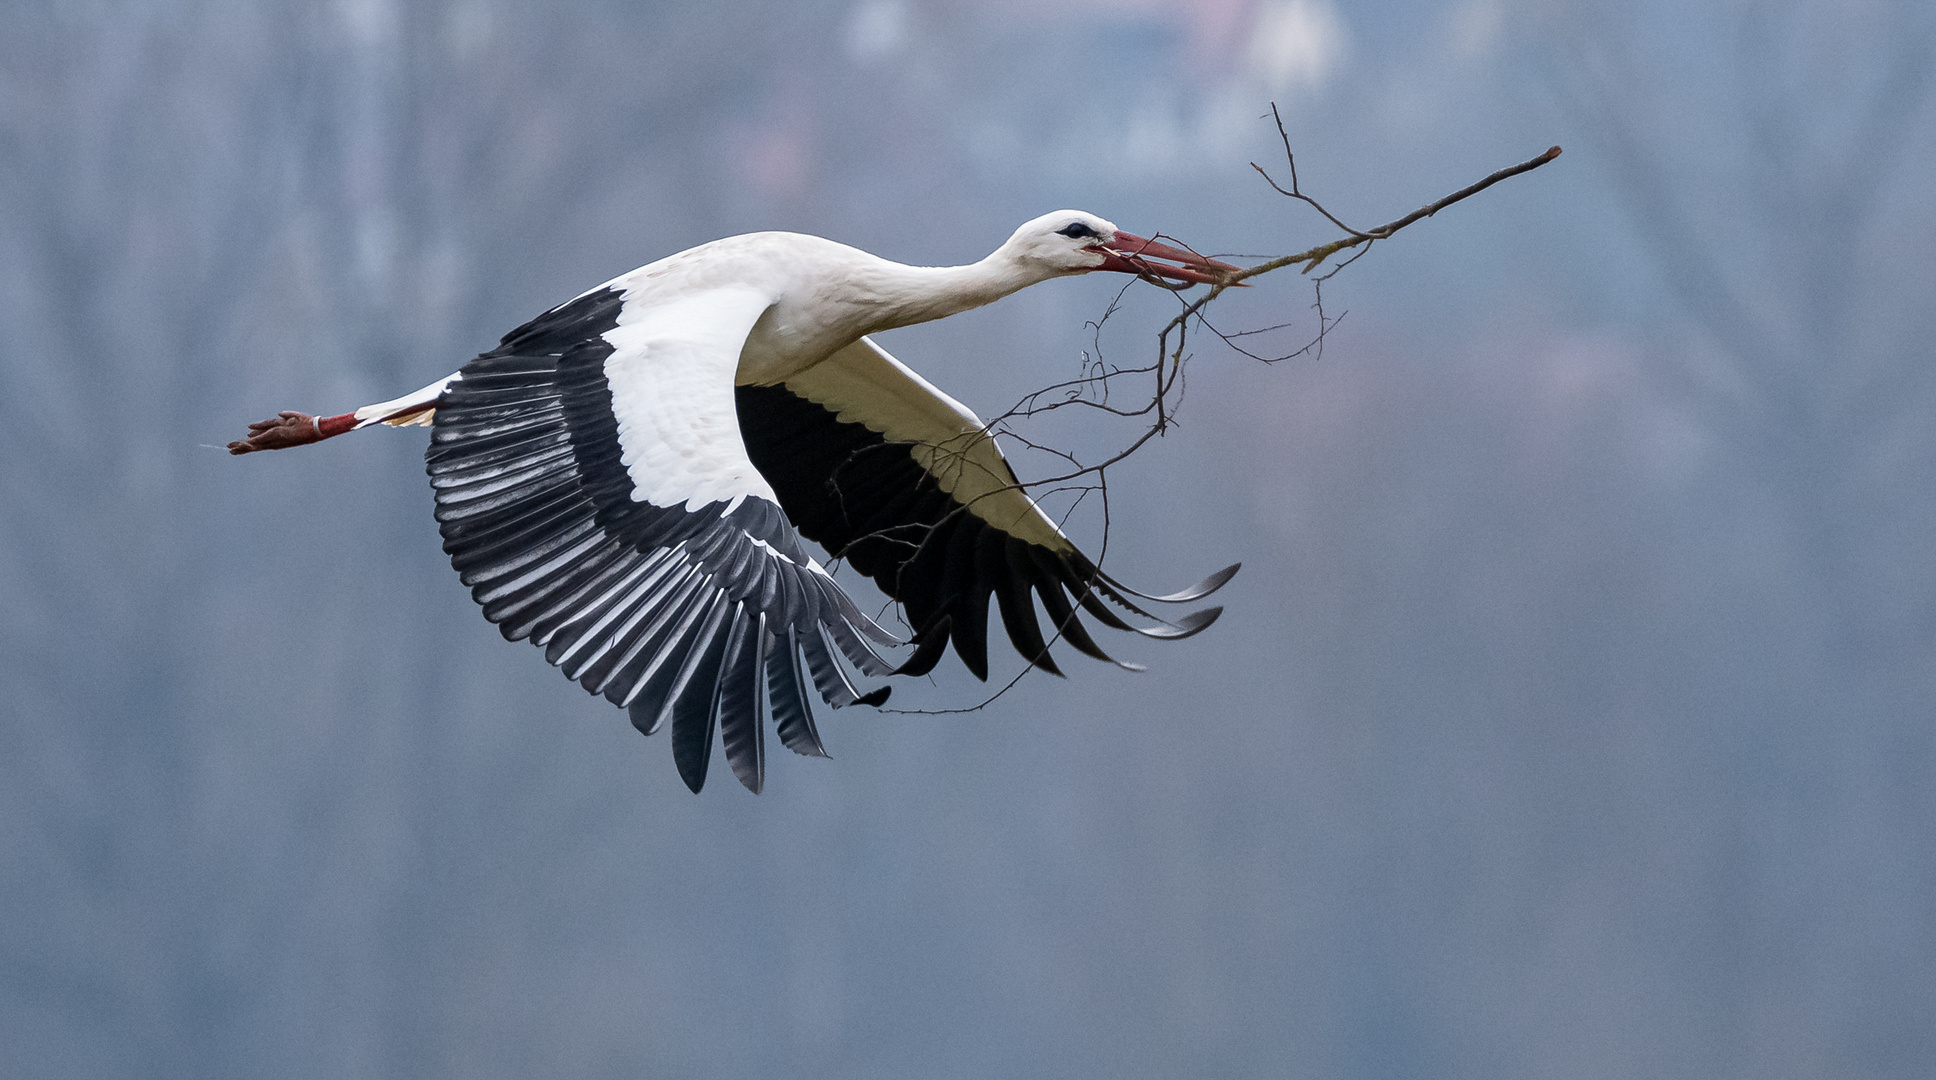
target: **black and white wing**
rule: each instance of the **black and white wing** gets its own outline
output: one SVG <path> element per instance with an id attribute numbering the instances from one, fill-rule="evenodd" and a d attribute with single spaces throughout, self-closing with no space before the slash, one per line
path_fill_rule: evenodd
<path id="1" fill-rule="evenodd" d="M 762 789 L 764 766 L 763 686 L 782 742 L 799 753 L 824 756 L 806 693 L 809 680 L 831 706 L 881 703 L 887 690 L 858 694 L 834 655 L 837 650 L 862 673 L 881 677 L 894 668 L 863 640 L 896 641 L 860 613 L 819 564 L 805 554 L 772 489 L 750 460 L 741 438 L 732 387 L 743 340 L 770 300 L 753 288 L 721 288 L 647 306 L 608 286 L 580 297 L 509 333 L 498 347 L 468 364 L 437 401 L 427 459 L 445 551 L 491 622 L 510 640 L 529 639 L 570 678 L 626 709 L 638 730 L 650 735 L 670 719 L 677 769 L 695 793 L 705 780 L 716 728 L 734 773 L 751 791 Z"/>
<path id="2" fill-rule="evenodd" d="M 896 673 L 922 675 L 934 667 L 951 639 L 961 660 L 978 677 L 986 680 L 988 604 L 995 599 L 1011 642 L 1025 659 L 1057 673 L 1035 611 L 1034 597 L 1050 617 L 1052 630 L 1081 652 L 1110 661 L 1075 615 L 1076 604 L 1105 625 L 1158 638 L 1185 638 L 1209 626 L 1222 611 L 1214 606 L 1156 626 L 1132 627 L 1109 604 L 1154 620 L 1129 597 L 1164 603 L 1190 602 L 1214 592 L 1239 569 L 1231 565 L 1189 590 L 1157 598 L 1134 592 L 1099 571 L 1026 495 L 984 422 L 865 337 L 819 364 L 774 386 L 737 386 L 737 410 L 748 453 L 798 530 L 868 577 L 903 606 L 917 649 Z"/>

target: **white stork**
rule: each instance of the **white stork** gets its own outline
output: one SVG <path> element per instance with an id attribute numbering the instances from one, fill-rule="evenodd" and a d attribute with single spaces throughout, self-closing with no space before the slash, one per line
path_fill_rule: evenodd
<path id="1" fill-rule="evenodd" d="M 1061 210 L 1027 222 L 985 260 L 959 267 L 909 267 L 819 237 L 774 231 L 719 239 L 636 269 L 537 317 L 452 375 L 405 397 L 325 418 L 285 411 L 227 448 L 234 454 L 303 445 L 376 424 L 432 426 L 426 458 L 445 550 L 485 615 L 510 640 L 528 639 L 574 682 L 622 707 L 647 736 L 671 720 L 675 764 L 691 790 L 702 789 L 717 728 L 731 767 L 746 788 L 761 791 L 765 762 L 762 687 L 781 742 L 799 754 L 826 756 L 807 698 L 809 679 L 830 707 L 884 703 L 889 690 L 857 691 L 834 652 L 867 676 L 926 674 L 951 642 L 966 668 L 986 680 L 988 603 L 994 597 L 1011 641 L 1026 661 L 1058 675 L 1034 611 L 1038 596 L 1057 633 L 1082 653 L 1109 661 L 1077 619 L 1072 600 L 1108 627 L 1177 639 L 1205 629 L 1222 611 L 1215 606 L 1153 627 L 1132 627 L 1104 601 L 1155 620 L 1128 597 L 1177 604 L 1209 595 L 1236 573 L 1233 565 L 1184 592 L 1155 597 L 1131 591 L 1101 572 L 1026 495 L 982 420 L 878 347 L 866 334 L 961 313 L 1051 278 L 1107 269 L 1190 284 L 1217 282 L 1236 267 L 1122 232 L 1094 214 Z M 902 604 L 912 641 L 902 643 L 863 614 L 798 540 L 804 534 Z M 899 665 L 883 658 L 868 641 L 914 648 Z"/>

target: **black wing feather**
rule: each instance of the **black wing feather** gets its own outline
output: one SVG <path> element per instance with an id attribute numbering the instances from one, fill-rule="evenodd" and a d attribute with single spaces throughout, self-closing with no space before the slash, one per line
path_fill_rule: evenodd
<path id="1" fill-rule="evenodd" d="M 989 602 L 995 599 L 1010 641 L 1028 661 L 1059 675 L 1036 616 L 1032 592 L 1039 592 L 1061 635 L 1085 654 L 1110 660 L 1079 623 L 1064 590 L 1105 625 L 1155 636 L 1188 636 L 1215 618 L 1215 611 L 1153 629 L 1133 627 L 1096 600 L 1098 590 L 1133 611 L 1119 586 L 1077 552 L 1055 552 L 1008 534 L 953 498 L 916 458 L 914 444 L 894 441 L 784 386 L 736 386 L 740 428 L 751 460 L 765 477 L 799 531 L 866 576 L 901 604 L 917 649 L 896 672 L 916 675 L 931 670 L 949 643 L 972 674 L 987 679 Z M 1189 590 L 1162 597 L 1135 596 L 1166 603 L 1194 600 L 1221 586 L 1237 569 L 1232 566 Z"/>
<path id="2" fill-rule="evenodd" d="M 672 699 L 661 712 L 669 712 L 673 725 L 672 738 L 675 763 L 683 780 L 696 795 L 703 787 L 708 770 L 716 726 L 718 678 L 732 634 L 733 620 L 744 616 L 737 606 L 715 595 L 711 611 L 671 691 Z"/>
<path id="3" fill-rule="evenodd" d="M 716 726 L 725 732 L 728 759 L 746 786 L 759 791 L 764 767 L 761 685 L 770 680 L 782 739 L 797 749 L 825 754 L 805 702 L 801 655 L 830 705 L 864 701 L 824 642 L 827 633 L 864 672 L 891 669 L 860 637 L 884 637 L 805 554 L 781 507 L 755 495 L 706 505 L 661 506 L 634 500 L 605 369 L 623 297 L 610 287 L 579 298 L 507 334 L 498 348 L 472 361 L 439 399 L 426 458 L 446 553 L 488 618 L 511 640 L 530 638 L 569 677 L 627 709 L 635 727 L 648 734 L 673 719 L 675 761 L 693 791 L 703 786 Z"/>
<path id="4" fill-rule="evenodd" d="M 760 711 L 760 695 L 763 672 L 765 617 L 748 605 L 743 605 L 719 679 L 716 707 L 723 748 L 732 771 L 744 786 L 756 795 L 762 791 L 765 765 L 765 740 Z"/>
<path id="5" fill-rule="evenodd" d="M 777 733 L 784 746 L 801 755 L 823 757 L 828 756 L 817 730 L 805 684 L 799 671 L 797 630 L 789 624 L 781 632 L 768 634 L 767 665 L 768 695 Z"/>

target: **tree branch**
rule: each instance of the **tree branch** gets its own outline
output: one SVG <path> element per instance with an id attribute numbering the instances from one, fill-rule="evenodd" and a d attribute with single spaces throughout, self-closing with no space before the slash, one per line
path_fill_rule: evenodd
<path id="1" fill-rule="evenodd" d="M 1352 229 L 1299 187 L 1294 156 L 1276 105 L 1272 106 L 1291 176 L 1288 190 L 1255 163 L 1250 164 L 1278 193 L 1309 205 L 1347 236 L 1230 273 L 1206 293 L 1188 302 L 1159 332 L 1155 362 L 1144 366 L 1117 367 L 1102 360 L 1100 338 L 1101 325 L 1118 309 L 1121 293 L 1093 325 L 1097 334 L 1095 355 L 1086 354 L 1082 376 L 1035 390 L 985 424 L 976 439 L 1005 436 L 1031 448 L 1048 452 L 1068 464 L 1056 474 L 1001 490 L 1025 490 L 1038 502 L 1047 495 L 1075 490 L 1078 500 L 1092 492 L 1101 493 L 1104 510 L 1103 532 L 1094 562 L 1100 568 L 1107 552 L 1109 536 L 1107 470 L 1130 457 L 1175 424 L 1174 413 L 1181 400 L 1183 368 L 1191 325 L 1200 325 L 1241 354 L 1268 364 L 1321 350 L 1325 335 L 1342 319 L 1325 317 L 1321 284 L 1355 262 L 1377 241 L 1389 239 L 1401 230 L 1506 179 L 1538 168 L 1560 156 L 1559 145 L 1519 164 L 1504 168 L 1395 220 L 1368 230 Z M 1267 357 L 1240 347 L 1236 339 L 1289 325 L 1225 333 L 1204 318 L 1205 308 L 1231 288 L 1286 267 L 1301 265 L 1306 275 L 1332 256 L 1355 247 L 1359 251 L 1313 280 L 1319 324 L 1313 339 L 1285 356 Z M 1085 465 L 1073 454 L 1029 440 L 1014 430 L 1013 421 L 1078 404 L 1124 418 L 1148 417 L 1147 425 L 1118 450 L 1096 464 Z M 1154 381 L 1149 397 L 1134 407 L 1110 405 L 1110 381 L 1125 376 L 1151 376 Z M 974 705 L 949 710 L 883 709 L 895 713 L 930 714 L 974 712 L 1002 697 L 1034 667 L 1026 662 L 1019 673 Z M 1145 275 L 1145 279 L 1174 293 L 1187 289 Z M 1066 627 L 1057 625 L 1048 645 L 1060 640 Z M 918 551 L 929 540 L 906 541 Z"/>

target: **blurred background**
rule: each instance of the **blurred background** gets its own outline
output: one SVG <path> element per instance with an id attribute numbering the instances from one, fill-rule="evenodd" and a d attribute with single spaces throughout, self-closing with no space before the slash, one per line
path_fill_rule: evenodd
<path id="1" fill-rule="evenodd" d="M 1140 0 L 777 2 L 7 0 L 0 4 L 0 913 L 0 1074 L 22 1077 L 1926 1077 L 1936 1071 L 1936 368 L 1936 6 L 1863 0 Z M 911 263 L 972 261 L 1034 215 L 1070 205 L 1216 253 L 1284 255 L 1337 235 L 1250 170 L 1282 165 L 1269 103 L 1282 109 L 1306 189 L 1364 228 L 1560 142 L 1565 156 L 1382 243 L 1325 287 L 1326 350 L 1267 367 L 1199 337 L 1179 427 L 1112 473 L 1111 569 L 1140 588 L 1171 589 L 1241 559 L 1222 623 L 1185 644 L 1110 641 L 1143 676 L 1080 659 L 968 716 L 821 715 L 833 761 L 777 755 L 758 799 L 720 770 L 699 798 L 679 783 L 667 749 L 485 624 L 441 554 L 415 428 L 243 460 L 215 449 L 279 408 L 336 413 L 440 378 L 528 317 L 631 267 L 720 235 L 772 227 L 820 233 Z M 1060 281 L 882 343 L 985 414 L 1082 370 L 1086 353 L 1145 363 L 1175 298 L 1139 285 L 1097 335 L 1121 278 Z M 1223 330 L 1292 323 L 1268 339 L 1293 348 L 1316 329 L 1309 282 L 1286 271 L 1212 309 Z M 1134 433 L 1102 416 L 1058 414 L 1043 437 L 1093 455 Z M 984 692 L 952 659 L 894 704 L 964 706 Z M 1101 520 L 1085 505 L 1073 527 L 1093 547 Z"/>

